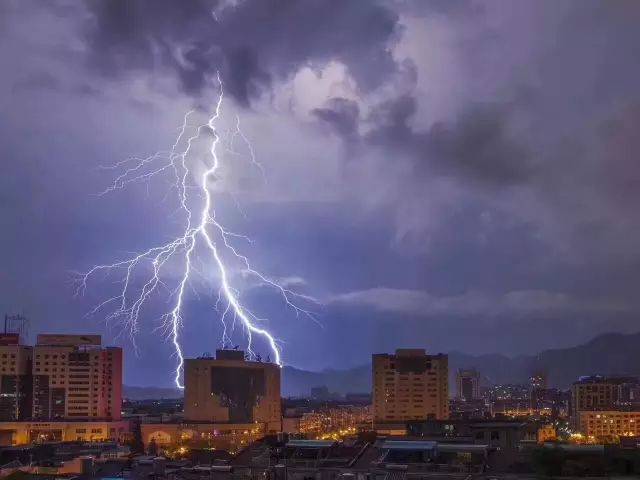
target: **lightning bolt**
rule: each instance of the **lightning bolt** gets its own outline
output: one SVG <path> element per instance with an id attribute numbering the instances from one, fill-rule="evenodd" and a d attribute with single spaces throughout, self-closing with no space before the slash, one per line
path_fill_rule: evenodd
<path id="1" fill-rule="evenodd" d="M 138 351 L 136 340 L 143 308 L 160 289 L 168 293 L 170 307 L 161 317 L 161 329 L 169 336 L 176 359 L 174 382 L 179 389 L 184 388 L 182 381 L 184 354 L 180 336 L 184 321 L 183 311 L 189 283 L 193 275 L 198 272 L 195 263 L 198 249 L 205 249 L 219 277 L 218 297 L 214 307 L 219 312 L 223 308 L 220 318 L 223 327 L 222 346 L 230 343 L 236 322 L 240 322 L 246 334 L 248 355 L 253 358 L 257 357 L 252 348 L 254 336 L 262 337 L 268 345 L 278 365 L 282 365 L 281 352 L 278 340 L 265 328 L 261 326 L 265 319 L 260 318 L 241 303 L 239 291 L 232 286 L 228 268 L 223 254 L 229 255 L 241 265 L 242 273 L 275 290 L 288 308 L 317 322 L 314 313 L 298 305 L 299 300 L 315 302 L 312 297 L 296 293 L 253 268 L 247 256 L 242 254 L 232 243 L 233 237 L 251 241 L 245 236 L 229 231 L 217 220 L 213 195 L 209 185 L 217 180 L 221 164 L 218 149 L 223 139 L 221 131 L 216 125 L 221 116 L 224 97 L 223 84 L 218 73 L 217 80 L 219 92 L 213 113 L 206 122 L 196 127 L 188 126 L 193 110 L 186 113 L 177 137 L 169 150 L 157 152 L 145 158 L 133 157 L 105 168 L 120 171 L 110 185 L 97 195 L 102 196 L 124 188 L 133 183 L 146 182 L 153 178 L 166 173 L 173 179 L 171 185 L 177 192 L 179 211 L 184 214 L 184 226 L 179 235 L 167 242 L 109 264 L 96 265 L 87 271 L 76 273 L 76 295 L 84 295 L 91 278 L 101 273 L 108 275 L 119 271 L 121 287 L 116 295 L 101 302 L 90 311 L 89 316 L 110 308 L 106 321 L 117 320 L 129 331 L 134 347 Z M 208 161 L 195 189 L 189 183 L 192 173 L 190 162 L 194 142 L 202 137 L 205 132 L 213 136 L 208 149 Z M 251 163 L 264 175 L 264 169 L 256 159 L 252 145 L 240 128 L 240 118 L 236 117 L 235 131 L 231 135 L 228 153 L 237 154 L 233 148 L 234 139 L 240 138 L 248 150 Z M 182 267 L 176 286 L 172 290 L 162 274 L 169 263 L 175 261 Z M 134 278 L 145 266 L 148 270 L 139 289 L 134 286 Z M 194 201 L 201 203 L 197 208 L 193 206 Z M 227 324 L 232 317 L 232 325 Z"/>

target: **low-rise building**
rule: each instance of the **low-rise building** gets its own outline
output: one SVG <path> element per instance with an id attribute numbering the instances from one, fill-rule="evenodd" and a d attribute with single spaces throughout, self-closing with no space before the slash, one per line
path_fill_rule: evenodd
<path id="1" fill-rule="evenodd" d="M 450 418 L 461 419 L 482 419 L 487 418 L 490 414 L 490 407 L 484 399 L 467 400 L 455 399 L 451 399 L 449 404 Z"/>
<path id="2" fill-rule="evenodd" d="M 253 442 L 264 437 L 267 433 L 265 424 L 255 423 L 164 423 L 144 423 L 140 425 L 143 445 L 147 451 L 153 446 L 157 447 L 160 451 L 170 452 L 175 449 L 186 448 L 201 448 L 223 450 L 234 453 L 246 447 Z"/>
<path id="3" fill-rule="evenodd" d="M 537 432 L 537 439 L 538 443 L 542 443 L 552 441 L 557 441 L 557 430 L 553 424 L 544 424 L 539 426 Z"/>
<path id="4" fill-rule="evenodd" d="M 490 451 L 488 445 L 461 443 L 447 443 L 401 438 L 397 439 L 375 438 L 370 440 L 357 439 L 341 442 L 330 440 L 305 440 L 291 439 L 280 442 L 275 440 L 258 442 L 242 452 L 230 462 L 228 475 L 220 471 L 218 477 L 222 480 L 248 475 L 293 480 L 304 480 L 310 478 L 335 479 L 344 478 L 368 478 L 372 480 L 380 480 L 398 478 L 426 478 L 433 474 L 479 473 L 485 471 Z"/>
<path id="5" fill-rule="evenodd" d="M 603 441 L 617 441 L 618 437 L 629 436 L 636 436 L 640 435 L 640 411 L 612 411 L 580 411 L 578 426 L 581 433 L 596 440 Z"/>
<path id="6" fill-rule="evenodd" d="M 118 441 L 122 442 L 131 438 L 131 430 L 129 421 L 122 420 L 118 421 L 32 421 L 0 422 L 0 445 L 24 445 L 51 442 L 86 441 Z"/>

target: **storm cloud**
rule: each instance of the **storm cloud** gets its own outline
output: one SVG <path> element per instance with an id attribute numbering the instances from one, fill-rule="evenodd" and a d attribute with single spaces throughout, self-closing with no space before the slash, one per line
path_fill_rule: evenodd
<path id="1" fill-rule="evenodd" d="M 209 111 L 216 95 L 220 72 L 231 131 L 237 118 L 265 170 L 265 179 L 246 170 L 242 141 L 229 147 L 230 172 L 217 200 L 228 226 L 253 238 L 246 251 L 261 269 L 319 303 L 319 325 L 298 319 L 260 287 L 243 291 L 246 299 L 261 310 L 284 345 L 285 362 L 313 368 L 365 362 L 373 350 L 415 345 L 443 351 L 530 353 L 543 348 L 576 344 L 606 330 L 636 331 L 640 307 L 634 287 L 640 282 L 640 218 L 637 214 L 640 179 L 640 29 L 640 4 L 636 1 L 445 1 L 203 0 L 71 1 L 37 2 L 12 0 L 0 3 L 0 56 L 7 67 L 0 81 L 0 157 L 4 174 L 0 178 L 0 307 L 7 311 L 25 311 L 32 319 L 34 332 L 91 330 L 131 348 L 116 326 L 84 318 L 108 283 L 82 298 L 74 298 L 68 273 L 166 239 L 181 224 L 163 184 L 137 184 L 112 196 L 96 197 L 113 179 L 105 165 L 170 147 L 186 110 Z M 127 366 L 127 382 L 167 384 L 171 361 L 168 346 L 150 336 L 141 340 L 141 358 Z M 193 296 L 183 337 L 189 356 L 213 350 L 219 342 L 219 323 L 211 311 Z M 153 312 L 146 313 L 144 327 L 155 328 Z M 543 333 L 553 326 L 559 332 L 551 338 Z M 393 339 L 375 332 L 397 331 Z"/>
<path id="2" fill-rule="evenodd" d="M 371 89 L 380 85 L 397 68 L 390 52 L 390 46 L 400 30 L 397 13 L 377 2 L 302 0 L 270 0 L 259 2 L 230 2 L 203 0 L 189 0 L 177 3 L 170 0 L 129 2 L 125 0 L 110 2 L 95 2 L 90 4 L 93 15 L 87 26 L 89 58 L 93 66 L 106 74 L 116 74 L 138 69 L 159 71 L 163 68 L 176 74 L 184 91 L 196 96 L 216 72 L 221 71 L 231 93 L 241 104 L 248 105 L 251 99 L 269 89 L 273 82 L 284 80 L 303 65 L 321 68 L 329 61 L 339 61 L 346 65 L 362 89 Z M 377 75 L 370 75 L 370 69 L 375 69 Z"/>

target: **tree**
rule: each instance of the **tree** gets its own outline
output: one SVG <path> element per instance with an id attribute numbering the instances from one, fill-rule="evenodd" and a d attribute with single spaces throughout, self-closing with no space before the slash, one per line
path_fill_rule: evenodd
<path id="1" fill-rule="evenodd" d="M 556 447 L 552 448 L 541 447 L 535 450 L 532 455 L 532 462 L 534 470 L 539 474 L 547 477 L 558 476 L 562 474 L 562 470 L 566 457 L 565 452 L 561 449 Z"/>

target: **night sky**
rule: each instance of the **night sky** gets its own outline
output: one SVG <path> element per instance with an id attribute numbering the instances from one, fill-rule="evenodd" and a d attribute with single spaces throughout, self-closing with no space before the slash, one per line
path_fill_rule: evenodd
<path id="1" fill-rule="evenodd" d="M 86 315 L 117 286 L 110 277 L 92 279 L 84 296 L 75 297 L 74 274 L 174 237 L 182 221 L 168 183 L 160 177 L 99 197 L 116 173 L 102 167 L 171 147 L 186 111 L 194 108 L 196 117 L 212 111 L 218 94 L 217 71 L 225 89 L 223 110 L 229 126 L 237 116 L 265 172 L 264 180 L 247 161 L 247 149 L 224 153 L 225 175 L 215 184 L 216 212 L 232 230 L 251 236 L 253 243 L 236 243 L 261 271 L 310 299 L 304 301 L 317 312 L 317 322 L 296 314 L 271 290 L 238 274 L 231 277 L 242 298 L 282 342 L 284 363 L 305 369 L 339 368 L 367 363 L 372 352 L 391 351 L 398 347 L 423 347 L 432 352 L 502 353 L 513 355 L 578 344 L 602 332 L 638 332 L 640 257 L 640 3 L 636 1 L 489 0 L 485 1 L 237 0 L 233 1 L 175 0 L 44 1 L 0 0 L 0 312 L 23 312 L 29 317 L 31 341 L 38 332 L 101 333 L 107 344 L 121 345 L 126 350 L 126 384 L 170 386 L 175 359 L 157 318 L 168 298 L 159 291 L 141 315 L 137 357 L 128 334 L 115 322 L 105 323 L 105 312 Z M 188 357 L 219 348 L 222 328 L 213 307 L 217 294 L 211 265 L 202 260 L 199 278 L 189 285 L 181 339 Z M 170 267 L 165 280 L 170 287 L 178 272 Z M 267 348 L 258 341 L 256 350 L 266 356 Z"/>

